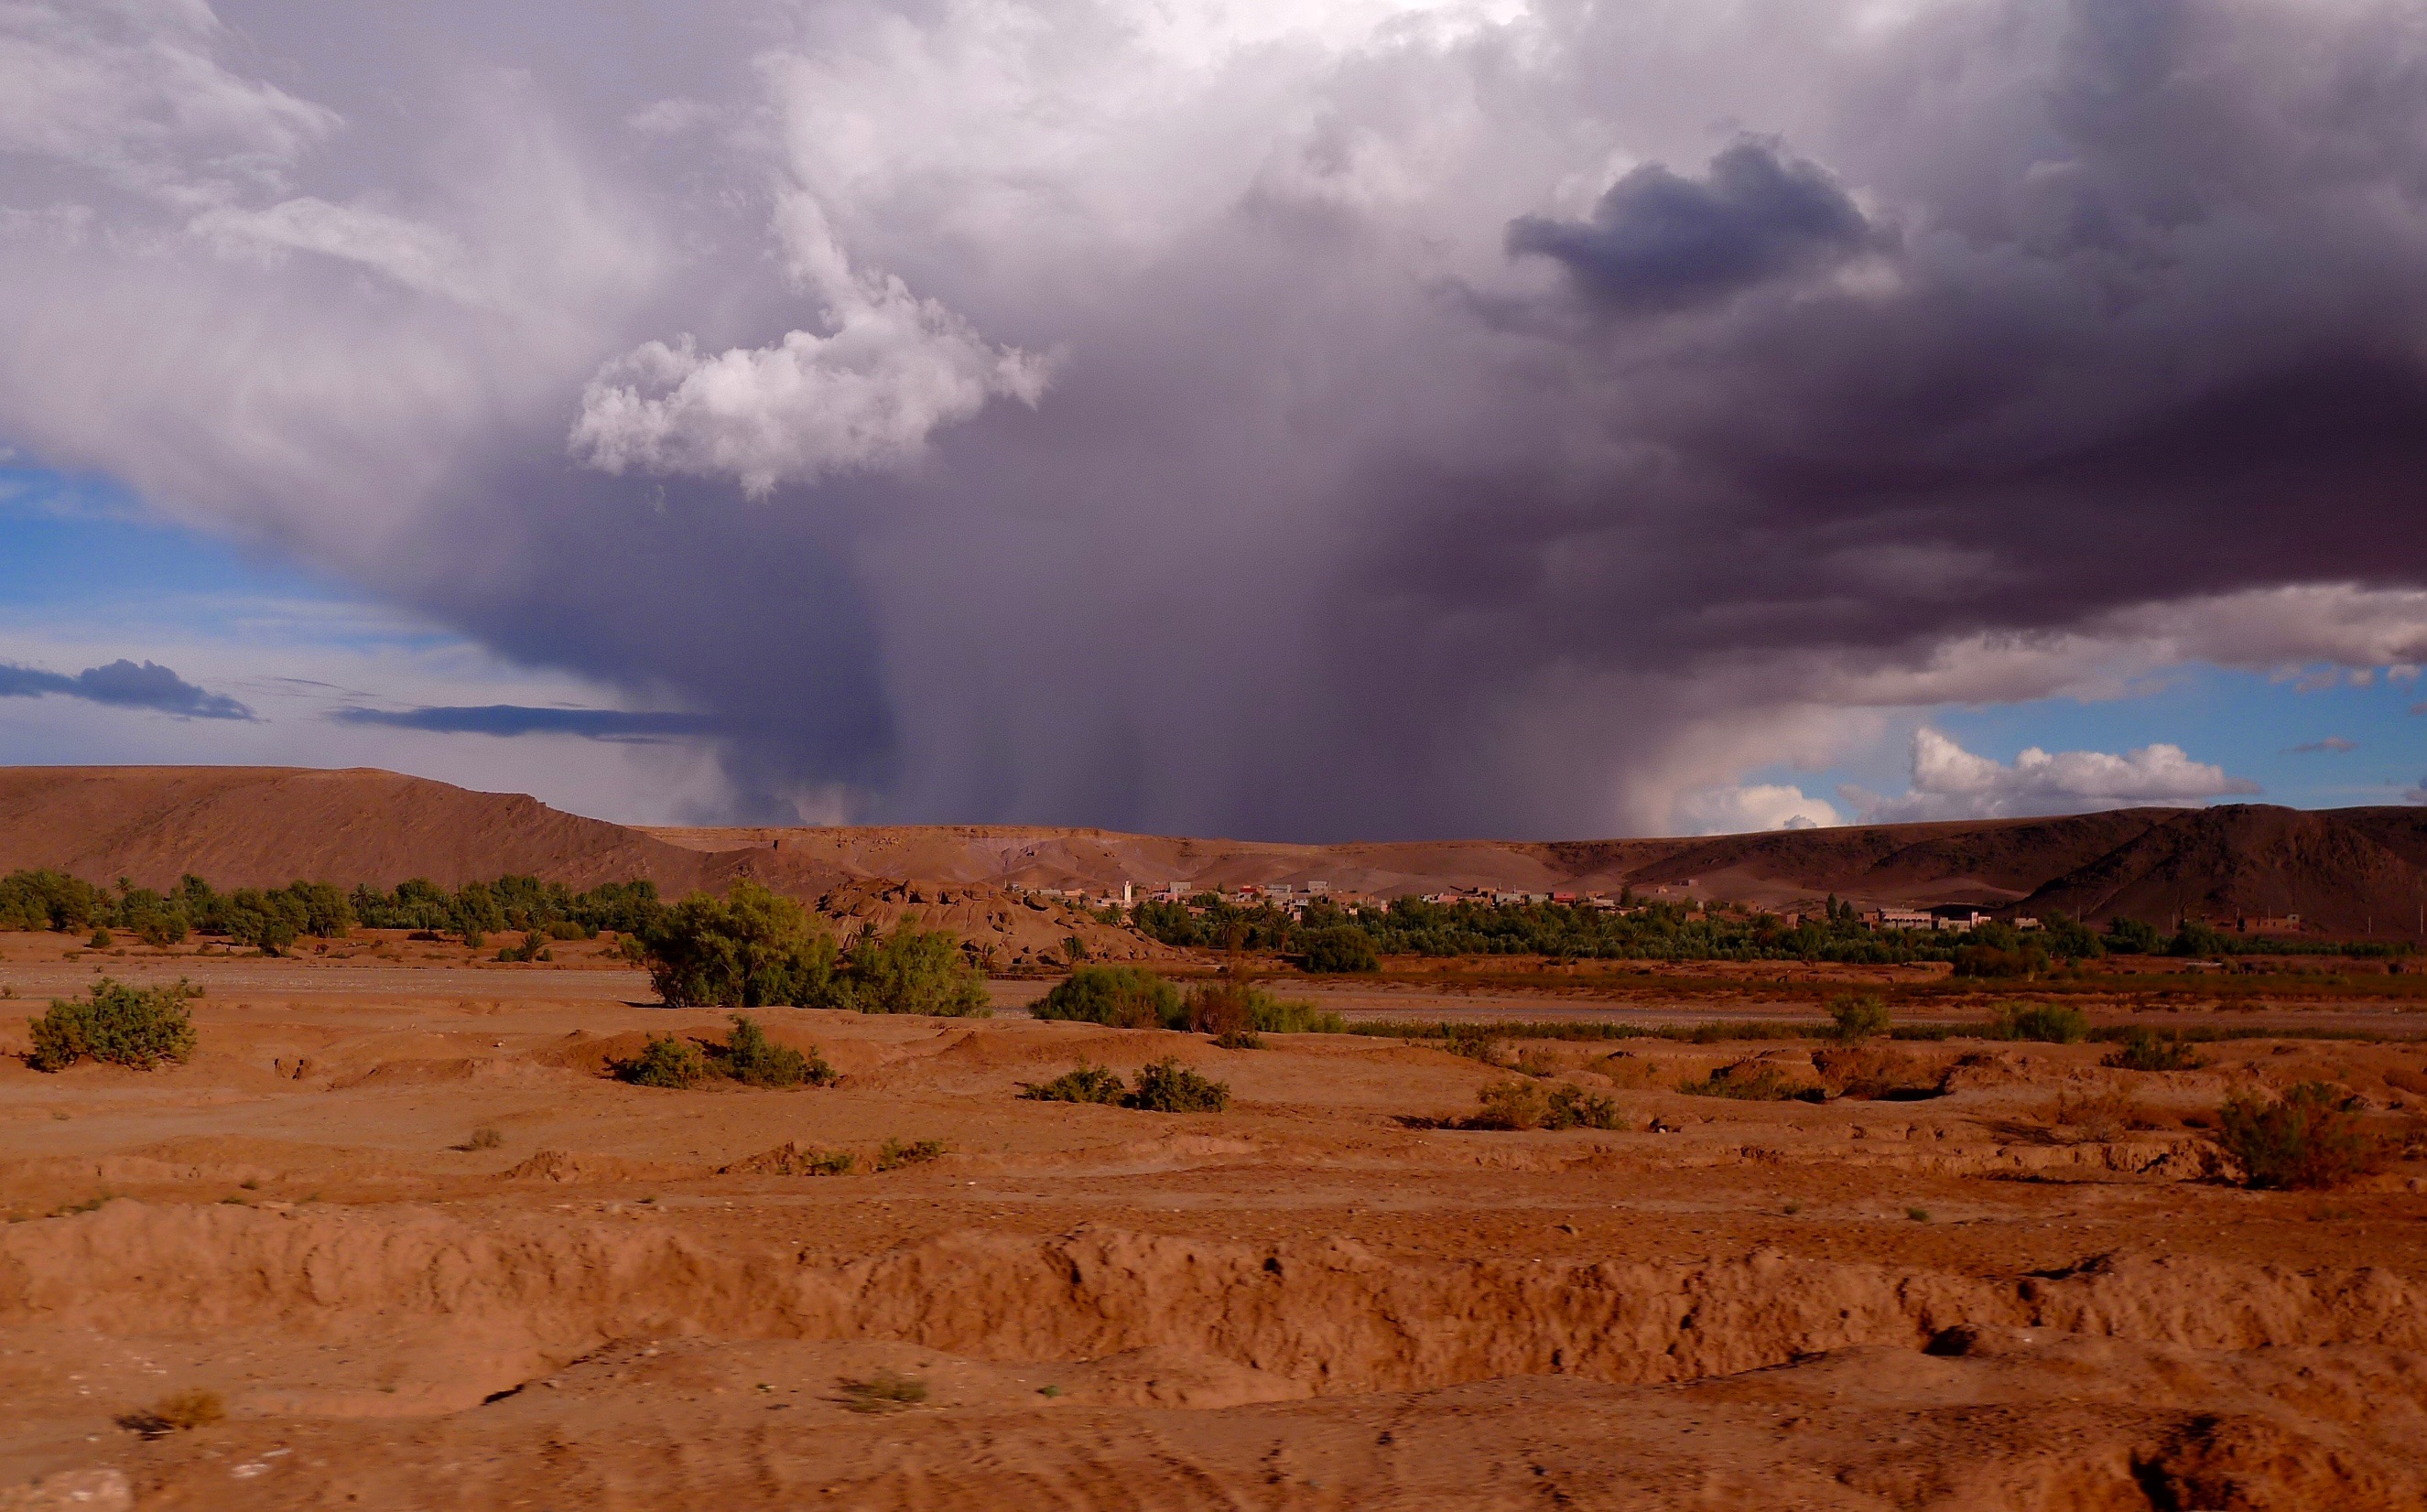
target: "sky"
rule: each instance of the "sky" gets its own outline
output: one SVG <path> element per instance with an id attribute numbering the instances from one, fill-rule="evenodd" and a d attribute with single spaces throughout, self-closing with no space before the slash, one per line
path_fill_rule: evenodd
<path id="1" fill-rule="evenodd" d="M 2427 800 L 2427 13 L 2381 0 L 728 0 L 332 7 L 301 0 L 0 0 L 0 761 L 377 765 L 636 822 L 1045 822 L 1273 838 L 1611 836 L 2245 802 L 2321 806 Z"/>

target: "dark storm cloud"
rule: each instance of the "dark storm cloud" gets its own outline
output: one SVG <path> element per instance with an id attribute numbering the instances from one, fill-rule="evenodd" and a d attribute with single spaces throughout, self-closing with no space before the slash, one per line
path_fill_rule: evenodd
<path id="1" fill-rule="evenodd" d="M 0 697 L 34 697 L 56 694 L 100 704 L 150 710 L 188 718 L 249 721 L 255 717 L 245 705 L 226 695 L 214 693 L 183 680 L 172 670 L 148 660 L 138 663 L 123 658 L 71 675 L 0 662 Z"/>
<path id="2" fill-rule="evenodd" d="M 1528 215 L 1509 225 L 1506 244 L 1514 255 L 1538 254 L 1557 260 L 1593 301 L 1622 312 L 1669 310 L 1719 298 L 1779 275 L 1849 256 L 1876 239 L 1870 225 L 1840 187 L 1814 164 L 1783 157 L 1772 143 L 1739 140 L 1712 159 L 1704 180 L 1684 178 L 1654 163 L 1627 173 L 1603 196 L 1588 221 L 1570 222 Z"/>
<path id="3" fill-rule="evenodd" d="M 62 169 L 19 179 L 0 253 L 0 315 L 40 332 L 0 350 L 0 439 L 272 543 L 504 654 L 693 710 L 752 818 L 810 800 L 871 819 L 1019 819 L 1277 836 L 1563 833 L 1664 826 L 1681 792 L 1827 745 L 1830 711 L 2036 698 L 2096 684 L 2104 662 L 2366 665 L 2427 660 L 2427 43 L 2414 5 L 2351 0 L 1943 0 L 1898 20 L 1845 0 L 1782 0 L 1750 25 L 1697 1 L 1537 8 L 1515 19 L 1348 30 L 1330 6 L 1227 43 L 1129 4 L 960 7 L 730 3 L 594 41 L 583 8 L 432 6 L 366 32 L 341 8 L 248 0 L 229 12 L 279 87 L 220 79 L 188 109 L 177 92 L 236 55 L 174 6 L 153 44 L 92 73 L 92 108 L 39 138 Z M 47 209 L 70 170 L 107 177 L 86 219 Z M 122 123 L 192 118 L 212 133 L 195 141 Z M 74 6 L 12 9 L 74 30 Z"/>
<path id="4" fill-rule="evenodd" d="M 426 707 L 402 710 L 383 710 L 354 707 L 337 710 L 329 717 L 337 723 L 448 734 L 473 734 L 509 738 L 531 735 L 566 735 L 603 740 L 660 739 L 712 733 L 715 722 L 695 715 L 660 711 L 633 711 L 495 705 L 473 707 Z"/>
<path id="5" fill-rule="evenodd" d="M 2426 74 L 2415 16 L 2360 10 L 2314 27 L 2269 8 L 2083 3 L 2055 63 L 2028 162 L 1965 161 L 1920 118 L 1894 146 L 1849 144 L 1866 179 L 1964 184 L 1965 195 L 1904 200 L 1905 232 L 1863 278 L 1791 286 L 1684 316 L 1666 330 L 1579 325 L 1569 343 L 1592 402 L 1569 411 L 1570 432 L 1605 436 L 1610 462 L 1461 474 L 1428 488 L 1400 472 L 1388 486 L 1422 502 L 1376 562 L 1396 593 L 1439 563 L 1440 607 L 1500 615 L 1530 642 L 1605 663 L 1639 657 L 1728 658 L 1768 647 L 1897 648 L 1971 633 L 2057 629 L 2128 604 L 2307 580 L 2413 586 L 2427 577 L 2427 512 L 2415 506 L 2427 447 Z M 1588 223 L 1512 222 L 1511 249 L 1557 255 L 1592 306 L 1670 307 L 1703 290 L 1744 291 L 1863 242 L 1862 222 L 1816 168 L 1788 171 L 1767 150 L 1744 143 L 1722 154 L 1706 185 L 1647 167 L 1620 181 Z"/>

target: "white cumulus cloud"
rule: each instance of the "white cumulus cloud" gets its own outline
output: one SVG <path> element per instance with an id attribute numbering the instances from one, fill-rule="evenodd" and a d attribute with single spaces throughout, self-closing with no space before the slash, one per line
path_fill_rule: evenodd
<path id="1" fill-rule="evenodd" d="M 830 474 L 897 466 L 918 456 L 932 431 L 973 417 L 994 398 L 1012 398 L 1034 407 L 1045 392 L 1051 359 L 988 343 L 961 317 L 937 301 L 919 298 L 896 276 L 856 271 L 828 232 L 815 202 L 795 194 L 779 221 L 794 279 L 825 300 L 826 333 L 794 329 L 773 345 L 702 354 L 691 335 L 647 343 L 604 366 L 587 386 L 567 446 L 577 459 L 600 470 L 730 476 L 754 496 L 764 496 L 781 482 L 808 483 Z"/>
<path id="2" fill-rule="evenodd" d="M 1798 829 L 1835 826 L 1844 821 L 1837 808 L 1826 800 L 1808 795 L 1793 785 L 1748 784 L 1702 789 L 1682 796 L 1673 811 L 1678 829 L 1697 834 L 1735 834 L 1782 829 Z"/>
<path id="3" fill-rule="evenodd" d="M 2121 755 L 2093 751 L 2052 752 L 2027 747 L 2009 764 L 1967 751 L 1944 733 L 1926 727 L 1914 732 L 1911 789 L 1901 796 L 1886 797 L 1849 789 L 1841 793 L 1870 821 L 2021 816 L 2149 805 L 2197 805 L 2214 798 L 2259 793 L 2257 784 L 2230 775 L 2219 765 L 2192 760 L 2179 746 L 2159 741 Z"/>

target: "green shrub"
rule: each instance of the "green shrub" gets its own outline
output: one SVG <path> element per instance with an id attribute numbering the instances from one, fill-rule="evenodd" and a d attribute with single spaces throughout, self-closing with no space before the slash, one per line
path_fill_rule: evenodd
<path id="1" fill-rule="evenodd" d="M 2036 943 L 2028 942 L 2011 947 L 2002 947 L 1986 943 L 1968 945 L 1956 951 L 1953 963 L 1953 976 L 1981 979 L 2017 979 L 2036 977 L 2045 972 L 2050 963 L 2047 951 Z"/>
<path id="2" fill-rule="evenodd" d="M 2141 919 L 2118 916 L 2109 921 L 2105 945 L 2108 951 L 2119 954 L 2156 954 L 2165 945 L 2164 937 L 2156 927 Z"/>
<path id="3" fill-rule="evenodd" d="M 1555 1129 L 1580 1128 L 1603 1130 L 1614 1130 L 1624 1127 L 1615 1101 L 1609 1097 L 1590 1093 L 1570 1082 L 1553 1090 L 1549 1096 L 1550 1115 L 1545 1126 Z"/>
<path id="4" fill-rule="evenodd" d="M 1828 1011 L 1832 1022 L 1833 1037 L 1850 1045 L 1892 1031 L 1891 1016 L 1884 1000 L 1877 994 L 1862 994 L 1838 998 L 1829 1002 Z"/>
<path id="5" fill-rule="evenodd" d="M 1505 1065 L 1505 1050 L 1499 1039 L 1489 1027 L 1471 1023 L 1446 1024 L 1443 1048 L 1451 1053 L 1497 1068 Z"/>
<path id="6" fill-rule="evenodd" d="M 653 985 L 669 1007 L 711 1006 L 837 1006 L 836 952 L 832 939 L 814 925 L 798 902 L 747 881 L 736 883 L 726 900 L 696 891 L 654 919 L 641 935 Z"/>
<path id="7" fill-rule="evenodd" d="M 1539 1086 L 1529 1080 L 1514 1079 L 1480 1089 L 1476 1097 L 1482 1111 L 1463 1121 L 1462 1127 L 1473 1130 L 1520 1131 L 1541 1128 L 1549 1115 L 1549 1100 Z"/>
<path id="8" fill-rule="evenodd" d="M 1748 1062 L 1716 1069 L 1702 1080 L 1682 1082 L 1677 1089 L 1683 1094 L 1755 1101 L 1826 1100 L 1824 1088 L 1800 1084 L 1786 1076 L 1778 1066 L 1767 1063 Z"/>
<path id="9" fill-rule="evenodd" d="M 1281 1000 L 1253 985 L 1227 979 L 1200 984 L 1189 992 L 1180 1022 L 1194 1032 L 1218 1036 L 1240 1034 L 1325 1032 L 1346 1032 L 1345 1022 L 1339 1014 L 1316 1009 L 1311 1002 Z"/>
<path id="10" fill-rule="evenodd" d="M 40 1071 L 59 1071 L 80 1059 L 146 1068 L 188 1061 L 198 1041 L 186 1002 L 202 994 L 183 979 L 169 986 L 140 987 L 104 978 L 94 984 L 86 999 L 53 1000 L 47 1012 L 29 1023 L 32 1049 L 27 1063 Z"/>
<path id="11" fill-rule="evenodd" d="M 877 1168 L 881 1172 L 936 1160 L 948 1152 L 946 1146 L 940 1141 L 925 1140 L 906 1143 L 889 1136 L 881 1146 Z"/>
<path id="12" fill-rule="evenodd" d="M 133 925 L 138 937 L 145 945 L 159 949 L 164 949 L 182 942 L 187 935 L 189 926 L 182 914 L 163 911 L 141 916 Z"/>
<path id="13" fill-rule="evenodd" d="M 1995 1005 L 1987 1038 L 2064 1044 L 2079 1043 L 2089 1035 L 2090 1025 L 2085 1014 L 2071 1004 L 2013 1002 Z"/>
<path id="14" fill-rule="evenodd" d="M 1119 1074 L 1109 1069 L 1082 1064 L 1050 1082 L 1025 1086 L 1019 1096 L 1025 1099 L 1079 1103 L 1118 1104 L 1127 1092 L 1126 1082 Z"/>
<path id="15" fill-rule="evenodd" d="M 1080 1021 L 1128 1029 L 1175 1027 L 1188 1020 L 1188 1012 L 1173 984 L 1148 969 L 1132 966 L 1084 966 L 1077 967 L 1030 1010 L 1038 1019 Z"/>
<path id="16" fill-rule="evenodd" d="M 1276 999 L 1258 993 L 1252 1005 L 1251 1027 L 1254 1032 L 1272 1033 L 1346 1033 L 1346 1021 L 1339 1013 L 1318 1009 L 1310 1002 Z"/>
<path id="17" fill-rule="evenodd" d="M 2123 1046 L 2104 1058 L 2102 1064 L 2107 1066 L 2143 1072 L 2185 1071 L 2203 1068 L 2209 1064 L 2191 1045 L 2177 1038 L 2162 1038 L 2148 1029 L 2135 1028 L 2128 1034 Z"/>
<path id="18" fill-rule="evenodd" d="M 1227 1083 L 1213 1081 L 1181 1065 L 1176 1059 L 1168 1057 L 1139 1068 L 1134 1087 L 1120 1104 L 1136 1110 L 1176 1114 L 1224 1111 L 1230 1097 Z"/>
<path id="19" fill-rule="evenodd" d="M 2343 1106 L 2343 1094 L 2329 1084 L 2311 1081 L 2291 1087 L 2280 1100 L 2271 1103 L 2256 1095 L 2239 1092 L 2229 1097 L 2218 1114 L 2218 1143 L 2243 1164 L 2247 1185 L 2264 1189 L 2327 1189 L 2379 1170 L 2388 1156 L 2385 1142 L 2369 1132 Z"/>
<path id="20" fill-rule="evenodd" d="M 670 1036 L 650 1038 L 642 1054 L 616 1066 L 618 1079 L 636 1085 L 674 1089 L 689 1089 L 702 1084 L 712 1073 L 708 1059 L 693 1042 Z"/>
<path id="21" fill-rule="evenodd" d="M 1253 1032 L 1233 1030 L 1222 1032 L 1214 1036 L 1212 1041 L 1215 1048 L 1233 1050 L 1252 1050 L 1265 1048 L 1264 1042 L 1261 1036 Z"/>
<path id="22" fill-rule="evenodd" d="M 106 950 L 113 947 L 116 941 L 110 931 L 105 927 L 94 931 L 88 942 L 88 948 L 95 950 Z"/>
<path id="23" fill-rule="evenodd" d="M 2179 957 L 2205 956 L 2212 957 L 2232 953 L 2234 947 L 2234 940 L 2212 926 L 2198 920 L 2186 920 L 2166 948 L 2169 955 Z"/>
<path id="24" fill-rule="evenodd" d="M 949 931 L 920 931 L 906 919 L 883 936 L 871 928 L 855 940 L 848 954 L 846 1004 L 863 1013 L 925 1015 L 938 1016 L 985 1016 L 988 1012 L 983 978 L 961 951 L 957 937 Z"/>
<path id="25" fill-rule="evenodd" d="M 896 1374 L 889 1371 L 879 1371 L 871 1379 L 842 1382 L 846 1408 L 855 1412 L 871 1413 L 888 1411 L 922 1403 L 928 1398 L 928 1387 L 919 1378 Z"/>
<path id="26" fill-rule="evenodd" d="M 1568 1082 L 1546 1093 L 1539 1083 L 1525 1079 L 1514 1079 L 1480 1089 L 1477 1096 L 1480 1112 L 1458 1123 L 1457 1127 L 1475 1130 L 1523 1131 L 1538 1129 L 1558 1130 L 1580 1128 L 1608 1130 L 1624 1127 L 1615 1101 Z"/>
<path id="27" fill-rule="evenodd" d="M 501 947 L 495 959 L 502 963 L 536 963 L 553 960 L 548 948 L 551 936 L 540 931 L 527 932 L 519 945 Z"/>
<path id="28" fill-rule="evenodd" d="M 835 1081 L 838 1076 L 814 1048 L 807 1053 L 770 1041 L 757 1022 L 739 1013 L 731 1016 L 732 1027 L 722 1058 L 723 1073 L 748 1085 L 777 1088 L 806 1084 L 823 1086 Z"/>
<path id="29" fill-rule="evenodd" d="M 1380 963 L 1372 940 L 1365 932 L 1348 924 L 1315 930 L 1307 935 L 1302 961 L 1303 969 L 1311 973 L 1344 973 L 1378 971 Z"/>

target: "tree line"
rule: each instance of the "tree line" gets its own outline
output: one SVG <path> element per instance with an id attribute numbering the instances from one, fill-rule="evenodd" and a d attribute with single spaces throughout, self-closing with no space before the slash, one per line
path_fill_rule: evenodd
<path id="1" fill-rule="evenodd" d="M 488 934 L 517 930 L 562 938 L 595 937 L 602 930 L 640 935 L 667 910 L 653 882 L 608 883 L 580 892 L 535 877 L 509 875 L 489 883 L 474 881 L 451 891 L 424 879 L 410 879 L 390 891 L 364 885 L 346 891 L 333 884 L 298 881 L 280 888 L 238 888 L 223 893 L 191 873 L 166 892 L 134 886 L 122 878 L 115 887 L 99 886 L 57 870 L 31 869 L 0 876 L 0 930 L 57 931 L 119 930 L 157 947 L 177 944 L 193 933 L 220 936 L 241 945 L 280 952 L 303 937 L 338 938 L 359 926 L 458 935 L 477 948 Z"/>
<path id="2" fill-rule="evenodd" d="M 2408 942 L 2337 943 L 2230 935 L 2194 919 L 2170 935 L 2139 919 L 2115 918 L 2103 932 L 2059 915 L 2030 932 L 1993 919 L 1963 932 L 1874 928 L 1851 903 L 1831 896 L 1822 911 L 1790 925 L 1779 915 L 1689 909 L 1676 902 L 1621 900 L 1624 912 L 1563 902 L 1430 902 L 1414 896 L 1351 910 L 1320 897 L 1295 915 L 1270 902 L 1239 901 L 1208 891 L 1184 903 L 1151 901 L 1137 905 L 1132 919 L 1143 932 L 1170 946 L 1293 955 L 1312 970 L 1366 969 L 1380 955 L 1444 957 L 1503 954 L 1571 959 L 1792 961 L 1874 965 L 1946 961 L 1965 975 L 2015 976 L 2110 953 L 2198 956 L 2326 952 L 2359 955 L 2407 954 Z"/>

